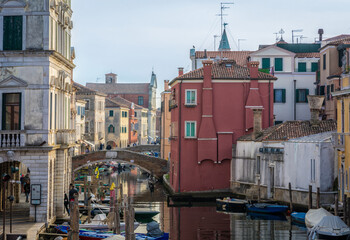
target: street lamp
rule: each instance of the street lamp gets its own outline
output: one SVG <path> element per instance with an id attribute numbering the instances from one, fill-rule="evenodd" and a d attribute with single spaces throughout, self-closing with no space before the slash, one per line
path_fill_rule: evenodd
<path id="1" fill-rule="evenodd" d="M 294 43 L 294 32 L 301 32 L 304 30 L 302 29 L 295 29 L 297 30 L 292 30 L 292 43 Z"/>

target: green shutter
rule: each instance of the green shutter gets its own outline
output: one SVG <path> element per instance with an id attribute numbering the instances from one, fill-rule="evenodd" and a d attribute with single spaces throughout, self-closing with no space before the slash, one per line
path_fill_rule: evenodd
<path id="1" fill-rule="evenodd" d="M 195 103 L 196 102 L 195 99 L 195 91 L 192 91 L 192 94 L 191 103 Z"/>
<path id="2" fill-rule="evenodd" d="M 308 102 L 308 98 L 307 97 L 309 94 L 309 89 L 305 89 L 306 94 L 305 95 L 305 99 L 306 97 L 305 102 Z"/>
<path id="3" fill-rule="evenodd" d="M 282 89 L 282 102 L 285 103 L 286 101 L 286 89 Z"/>
<path id="4" fill-rule="evenodd" d="M 316 72 L 318 69 L 318 62 L 314 62 L 312 63 L 311 64 L 311 70 L 312 72 Z"/>
<path id="5" fill-rule="evenodd" d="M 275 58 L 275 71 L 283 71 L 283 58 Z"/>
<path id="6" fill-rule="evenodd" d="M 276 102 L 276 93 L 277 89 L 274 89 L 274 102 Z"/>
<path id="7" fill-rule="evenodd" d="M 298 64 L 298 72 L 306 72 L 306 63 L 300 62 Z"/>
<path id="8" fill-rule="evenodd" d="M 270 67 L 270 58 L 262 58 L 262 68 L 265 69 L 269 69 Z"/>
<path id="9" fill-rule="evenodd" d="M 190 103 L 191 102 L 190 98 L 191 100 L 191 91 L 186 91 L 186 103 Z"/>
<path id="10" fill-rule="evenodd" d="M 22 50 L 22 31 L 23 31 L 22 27 L 23 21 L 23 17 L 21 16 L 5 16 L 4 18 L 3 31 L 3 49 L 6 50 Z"/>
<path id="11" fill-rule="evenodd" d="M 188 121 L 186 124 L 186 137 L 189 137 L 190 135 L 190 129 L 191 125 Z"/>
<path id="12" fill-rule="evenodd" d="M 195 137 L 195 123 L 191 123 L 191 137 Z"/>

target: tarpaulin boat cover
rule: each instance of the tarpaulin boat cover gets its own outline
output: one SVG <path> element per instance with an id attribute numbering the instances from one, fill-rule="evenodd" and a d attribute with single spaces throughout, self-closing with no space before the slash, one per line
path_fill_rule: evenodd
<path id="1" fill-rule="evenodd" d="M 332 216 L 334 215 L 328 212 L 328 211 L 323 208 L 318 208 L 320 209 L 311 209 L 306 213 L 305 218 L 305 225 L 309 228 L 311 229 L 313 227 L 318 223 L 321 221 L 324 216 Z"/>
<path id="2" fill-rule="evenodd" d="M 324 216 L 321 221 L 312 228 L 309 233 L 309 239 L 316 239 L 318 233 L 323 235 L 336 237 L 341 236 L 345 236 L 350 235 L 350 228 L 337 216 Z"/>
<path id="3" fill-rule="evenodd" d="M 147 235 L 153 237 L 161 237 L 163 234 L 164 233 L 160 230 L 159 225 L 160 224 L 154 221 L 147 223 Z"/>

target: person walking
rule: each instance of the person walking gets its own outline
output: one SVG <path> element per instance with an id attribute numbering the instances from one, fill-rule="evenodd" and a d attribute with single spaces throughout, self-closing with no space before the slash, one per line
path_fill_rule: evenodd
<path id="1" fill-rule="evenodd" d="M 30 186 L 30 179 L 28 178 L 27 177 L 26 182 L 24 186 L 24 190 L 26 197 L 26 202 L 29 202 Z"/>
<path id="2" fill-rule="evenodd" d="M 21 185 L 21 193 L 24 193 L 24 189 L 25 179 L 24 175 L 22 174 L 20 179 Z"/>
<path id="3" fill-rule="evenodd" d="M 64 193 L 64 205 L 66 210 L 69 216 L 70 213 L 69 208 L 69 201 L 68 197 L 66 193 Z"/>

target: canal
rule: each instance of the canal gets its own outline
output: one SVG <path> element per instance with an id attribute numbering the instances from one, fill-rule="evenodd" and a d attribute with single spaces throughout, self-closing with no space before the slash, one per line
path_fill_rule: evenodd
<path id="1" fill-rule="evenodd" d="M 193 203 L 191 207 L 181 206 L 168 206 L 166 191 L 161 183 L 156 183 L 155 188 L 153 193 L 150 192 L 148 185 L 148 179 L 146 175 L 141 173 L 137 168 L 128 171 L 124 171 L 119 174 L 115 173 L 108 177 L 103 178 L 106 183 L 113 181 L 116 185 L 118 180 L 126 190 L 128 181 L 130 187 L 129 192 L 134 199 L 135 211 L 140 209 L 160 212 L 152 218 L 159 223 L 162 230 L 170 233 L 170 239 L 175 240 L 211 240 L 209 239 L 222 240 L 230 239 L 250 240 L 254 239 L 267 240 L 276 239 L 280 240 L 285 239 L 306 239 L 306 229 L 291 224 L 289 217 L 283 218 L 273 217 L 242 213 L 233 213 L 229 214 L 216 211 L 215 202 L 203 203 Z M 146 223 L 142 223 L 134 232 L 147 233 L 146 227 Z"/>

